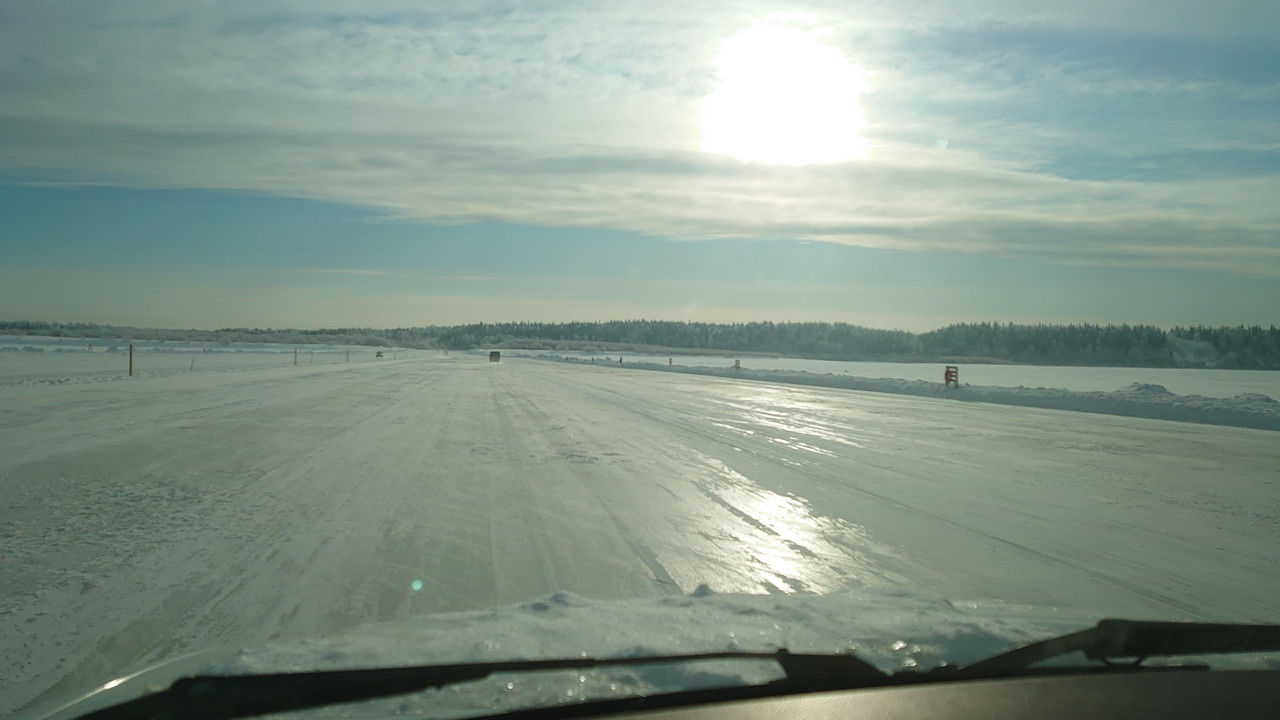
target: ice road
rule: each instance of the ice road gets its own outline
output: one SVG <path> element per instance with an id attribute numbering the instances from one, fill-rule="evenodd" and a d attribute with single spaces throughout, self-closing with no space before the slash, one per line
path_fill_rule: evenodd
<path id="1" fill-rule="evenodd" d="M 903 588 L 957 601 L 993 599 L 1124 617 L 1280 621 L 1280 433 L 684 375 L 457 355 L 393 361 L 186 374 L 61 385 L 0 387 L 0 698 L 0 712 L 91 684 L 174 654 L 211 647 L 328 635 L 361 623 L 434 612 L 488 608 L 563 590 L 598 600 L 688 593 L 702 583 L 719 592 L 824 593 L 857 586 Z"/>

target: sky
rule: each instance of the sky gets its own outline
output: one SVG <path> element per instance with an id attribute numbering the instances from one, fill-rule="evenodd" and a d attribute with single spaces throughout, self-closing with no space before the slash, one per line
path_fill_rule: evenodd
<path id="1" fill-rule="evenodd" d="M 9 0 L 0 14 L 0 317 L 174 327 L 386 327 L 477 322 L 642 318 L 709 321 L 826 320 L 917 331 L 963 321 L 1269 325 L 1280 321 L 1280 8 L 1275 2 L 935 0 L 844 2 L 291 2 L 106 3 Z"/>

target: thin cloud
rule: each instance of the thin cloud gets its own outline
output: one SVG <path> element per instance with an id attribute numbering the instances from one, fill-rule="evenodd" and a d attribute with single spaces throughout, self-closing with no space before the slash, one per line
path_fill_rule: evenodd
<path id="1" fill-rule="evenodd" d="M 322 268 L 301 268 L 293 271 L 303 273 L 329 275 L 344 275 L 361 276 L 384 277 L 405 278 L 418 277 L 413 274 L 360 269 Z"/>
<path id="2" fill-rule="evenodd" d="M 346 276 L 428 280 L 475 281 L 490 281 L 504 279 L 500 276 L 492 275 L 445 274 L 430 274 L 397 272 L 350 268 L 298 268 L 288 272 L 324 275 L 341 275 Z"/>

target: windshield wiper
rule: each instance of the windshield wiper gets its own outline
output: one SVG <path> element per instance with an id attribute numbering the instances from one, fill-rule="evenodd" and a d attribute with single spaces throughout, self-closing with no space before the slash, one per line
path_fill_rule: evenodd
<path id="1" fill-rule="evenodd" d="M 1242 624 L 1104 619 L 1092 628 L 1037 642 L 960 667 L 949 673 L 949 677 L 996 677 L 1024 670 L 1035 663 L 1081 652 L 1090 660 L 1111 664 L 1114 659 L 1131 657 L 1134 661 L 1127 666 L 1135 667 L 1147 658 L 1155 656 L 1181 656 L 1207 654 L 1280 652 L 1280 625 Z"/>
<path id="2" fill-rule="evenodd" d="M 883 683 L 890 677 L 876 667 L 852 655 L 817 655 L 793 654 L 784 649 L 773 653 L 732 652 L 621 658 L 581 658 L 483 663 L 228 676 L 202 675 L 175 680 L 167 689 L 81 716 L 80 720 L 134 720 L 162 718 L 182 718 L 226 720 L 390 697 L 484 679 L 494 673 L 516 673 L 725 660 L 772 661 L 781 666 L 785 678 L 769 685 L 783 685 L 789 691 Z"/>

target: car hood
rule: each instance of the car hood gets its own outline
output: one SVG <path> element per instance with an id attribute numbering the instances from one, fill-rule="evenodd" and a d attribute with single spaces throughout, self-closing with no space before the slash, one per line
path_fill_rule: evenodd
<path id="1" fill-rule="evenodd" d="M 723 651 L 771 651 L 780 648 L 809 653 L 852 653 L 886 671 L 964 664 L 1019 645 L 1093 625 L 1102 616 L 991 600 L 955 602 L 916 593 L 862 588 L 823 596 L 717 594 L 703 587 L 690 594 L 639 600 L 602 601 L 561 593 L 494 610 L 434 614 L 359 626 L 329 637 L 278 641 L 254 648 L 227 648 L 189 655 L 110 682 L 80 698 L 31 708 L 23 718 L 71 718 L 142 695 L 187 675 L 262 673 L 568 657 L 629 657 Z M 396 716 L 463 717 L 514 709 L 617 696 L 627 696 L 769 680 L 779 674 L 774 664 L 717 663 L 708 665 L 660 666 L 504 676 L 400 699 L 342 708 L 341 714 Z"/>

